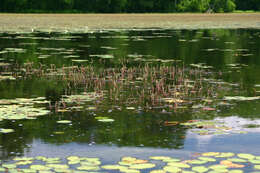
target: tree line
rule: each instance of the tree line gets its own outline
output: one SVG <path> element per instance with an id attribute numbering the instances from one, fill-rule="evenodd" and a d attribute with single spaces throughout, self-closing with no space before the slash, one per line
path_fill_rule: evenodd
<path id="1" fill-rule="evenodd" d="M 0 0 L 0 12 L 68 12 L 91 13 L 128 13 L 161 12 L 231 12 L 235 10 L 253 10 L 255 11 L 260 10 L 260 0 L 39 0 Z"/>

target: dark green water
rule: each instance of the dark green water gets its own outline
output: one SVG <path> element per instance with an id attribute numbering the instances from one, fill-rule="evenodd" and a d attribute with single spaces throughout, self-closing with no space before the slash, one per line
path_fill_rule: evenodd
<path id="1" fill-rule="evenodd" d="M 111 109 L 99 109 L 91 111 L 76 111 L 61 113 L 51 113 L 33 120 L 6 120 L 0 121 L 0 128 L 15 129 L 14 133 L 0 134 L 0 159 L 8 161 L 15 156 L 34 156 L 59 157 L 63 158 L 70 155 L 97 157 L 101 158 L 106 163 L 117 161 L 123 156 L 132 156 L 146 158 L 152 155 L 161 155 L 178 156 L 182 158 L 189 158 L 192 153 L 211 151 L 260 154 L 260 103 L 258 99 L 250 101 L 234 101 L 231 106 L 217 107 L 216 111 L 195 111 L 190 108 L 175 112 L 166 113 L 161 110 L 142 111 L 112 108 L 113 103 L 104 103 L 111 106 Z M 207 66 L 211 66 L 210 71 L 221 74 L 222 81 L 233 84 L 234 89 L 229 93 L 234 96 L 260 96 L 260 30 L 237 30 L 153 30 L 139 31 L 105 32 L 86 34 L 63 35 L 58 33 L 10 34 L 4 33 L 0 34 L 0 63 L 18 64 L 20 65 L 31 62 L 48 66 L 55 65 L 56 67 L 91 64 L 97 69 L 105 69 L 119 66 L 124 61 L 128 61 L 128 66 L 136 66 L 142 63 L 151 63 L 156 64 L 158 60 L 179 60 L 182 65 L 189 68 L 191 64 L 202 63 Z M 41 97 L 54 98 L 66 93 L 66 88 L 61 82 L 46 79 L 28 78 L 24 80 L 0 80 L 0 99 L 29 98 Z M 199 135 L 193 132 L 191 128 L 181 125 L 167 126 L 162 122 L 171 121 L 185 122 L 195 119 L 220 121 L 235 131 L 228 131 L 224 134 L 218 134 Z M 104 123 L 96 121 L 95 116 L 108 116 L 116 121 L 110 123 Z M 59 124 L 55 122 L 62 119 L 68 119 L 73 121 L 69 124 Z M 5 74 L 5 65 L 0 65 L 0 76 Z M 85 62 L 77 62 L 77 60 L 89 60 Z M 105 57 L 94 55 L 110 55 Z M 136 109 L 140 105 L 135 105 Z M 59 134 L 54 132 L 64 132 Z"/>

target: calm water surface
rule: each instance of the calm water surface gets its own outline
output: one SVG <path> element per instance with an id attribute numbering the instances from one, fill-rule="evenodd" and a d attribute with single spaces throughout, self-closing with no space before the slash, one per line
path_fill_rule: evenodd
<path id="1" fill-rule="evenodd" d="M 197 112 L 190 109 L 178 112 L 166 113 L 162 111 L 134 111 L 125 109 L 109 111 L 105 110 L 67 112 L 63 113 L 52 113 L 33 120 L 4 120 L 0 122 L 0 128 L 11 128 L 16 132 L 5 134 L 0 134 L 0 159 L 8 161 L 15 156 L 34 156 L 59 157 L 64 158 L 70 155 L 97 157 L 101 158 L 105 163 L 112 163 L 119 160 L 123 156 L 133 156 L 145 159 L 152 155 L 159 155 L 189 158 L 192 154 L 212 151 L 260 154 L 260 100 L 236 101 L 229 106 L 212 111 Z M 177 60 L 186 67 L 202 63 L 206 66 L 210 66 L 209 71 L 220 73 L 224 82 L 232 83 L 238 88 L 231 95 L 254 96 L 260 96 L 260 30 L 242 29 L 236 30 L 156 30 L 134 31 L 115 31 L 84 34 L 66 34 L 50 33 L 16 34 L 0 33 L 0 74 L 5 75 L 3 63 L 16 64 L 20 65 L 31 62 L 48 66 L 55 65 L 56 67 L 91 64 L 98 69 L 104 69 L 118 66 L 124 60 L 129 61 L 129 66 L 135 66 L 141 63 L 156 63 L 161 60 Z M 33 78 L 22 80 L 0 80 L 0 99 L 28 98 L 43 97 L 51 98 L 64 94 L 64 86 L 58 82 Z M 194 133 L 192 128 L 188 128 L 182 125 L 168 126 L 160 122 L 171 121 L 186 122 L 193 119 L 218 120 L 239 133 L 234 133 L 201 135 Z M 111 123 L 102 123 L 95 120 L 92 115 L 112 117 L 115 121 Z M 61 119 L 70 119 L 73 123 L 64 125 L 55 123 Z M 54 132 L 64 132 L 62 135 Z"/>

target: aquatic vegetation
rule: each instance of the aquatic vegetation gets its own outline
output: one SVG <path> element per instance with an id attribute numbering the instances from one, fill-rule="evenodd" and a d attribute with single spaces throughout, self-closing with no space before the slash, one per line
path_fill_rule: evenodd
<path id="1" fill-rule="evenodd" d="M 44 97 L 40 97 L 36 98 L 32 98 L 30 99 L 25 98 L 7 99 L 1 99 L 0 102 L 0 119 L 7 119 L 11 120 L 24 119 L 33 119 L 39 117 L 37 116 L 41 116 L 46 115 L 50 113 L 50 111 L 43 107 L 34 107 L 34 105 L 41 104 L 49 103 L 50 102 L 46 101 Z"/>
<path id="2" fill-rule="evenodd" d="M 256 161 L 260 161 L 259 156 L 245 153 L 241 154 L 215 152 L 199 153 L 194 159 L 194 161 L 204 160 L 206 162 L 202 162 L 199 164 L 194 164 L 192 160 L 188 160 L 173 158 L 169 156 L 150 156 L 150 160 L 145 160 L 127 156 L 121 158 L 121 159 L 118 163 L 106 164 L 102 164 L 102 159 L 98 158 L 94 158 L 74 156 L 68 156 L 66 160 L 58 163 L 50 163 L 54 161 L 59 161 L 64 160 L 59 158 L 49 158 L 41 156 L 33 157 L 16 157 L 11 161 L 1 164 L 0 171 L 5 171 L 18 170 L 21 172 L 34 172 L 39 171 L 62 172 L 78 172 L 75 170 L 86 171 L 104 172 L 111 171 L 117 171 L 124 172 L 139 173 L 144 171 L 148 171 L 155 173 L 176 172 L 186 172 L 184 173 L 197 172 L 201 173 L 204 172 L 222 172 L 243 173 L 245 168 L 248 171 L 260 170 L 259 165 L 248 160 L 242 163 L 233 163 L 229 158 L 230 155 L 233 154 L 233 160 L 238 159 L 242 156 L 248 158 L 257 158 Z M 176 161 L 172 162 L 165 161 L 171 159 L 176 159 Z M 217 157 L 220 156 L 226 156 L 228 157 Z M 166 162 L 166 165 L 162 164 L 162 163 Z M 156 160 L 156 163 L 152 162 Z M 71 164 L 72 161 L 75 164 Z M 207 155 L 207 157 L 203 156 Z"/>

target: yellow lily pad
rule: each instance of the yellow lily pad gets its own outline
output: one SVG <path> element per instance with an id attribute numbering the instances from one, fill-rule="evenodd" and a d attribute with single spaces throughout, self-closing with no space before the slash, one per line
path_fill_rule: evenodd
<path id="1" fill-rule="evenodd" d="M 209 171 L 207 170 L 209 169 L 204 166 L 195 166 L 197 167 L 192 167 L 192 170 L 196 172 L 203 173 Z"/>
<path id="2" fill-rule="evenodd" d="M 177 167 L 169 166 L 165 166 L 163 169 L 168 172 L 173 173 L 178 173 L 182 171 L 183 170 Z"/>
<path id="3" fill-rule="evenodd" d="M 59 120 L 61 121 L 57 121 L 57 123 L 62 124 L 68 124 L 72 122 L 69 120 Z"/>
<path id="4" fill-rule="evenodd" d="M 232 157 L 236 154 L 229 152 L 225 153 L 219 153 L 221 154 L 214 157 L 223 158 Z"/>
<path id="5" fill-rule="evenodd" d="M 116 169 L 120 170 L 118 169 L 124 169 L 125 167 L 126 166 L 116 165 L 103 165 L 102 168 L 108 170 L 118 170 Z"/>
<path id="6" fill-rule="evenodd" d="M 255 156 L 251 154 L 241 153 L 236 155 L 241 158 L 250 160 L 255 159 Z"/>
<path id="7" fill-rule="evenodd" d="M 101 169 L 97 166 L 81 166 L 76 168 L 79 170 L 83 170 L 90 171 L 97 171 Z"/>
<path id="8" fill-rule="evenodd" d="M 215 162 L 216 160 L 216 159 L 208 157 L 198 157 L 198 159 L 209 162 Z"/>
<path id="9" fill-rule="evenodd" d="M 31 169 L 39 171 L 44 170 L 48 170 L 52 169 L 43 165 L 31 165 L 30 168 Z"/>
<path id="10" fill-rule="evenodd" d="M 16 168 L 16 164 L 2 164 L 2 167 L 9 169 L 11 169 Z"/>
<path id="11" fill-rule="evenodd" d="M 176 162 L 170 162 L 169 161 L 168 166 L 178 167 L 181 168 L 190 168 L 191 166 L 187 164 L 179 162 L 180 163 Z"/>
<path id="12" fill-rule="evenodd" d="M 56 169 L 69 169 L 69 166 L 64 164 L 49 164 L 45 166 Z"/>
<path id="13" fill-rule="evenodd" d="M 256 165 L 255 164 L 254 169 L 256 169 L 260 170 L 260 165 Z"/>
<path id="14" fill-rule="evenodd" d="M 146 163 L 142 164 L 135 164 L 130 166 L 130 169 L 147 169 L 155 167 L 157 165 L 150 163 Z"/>

